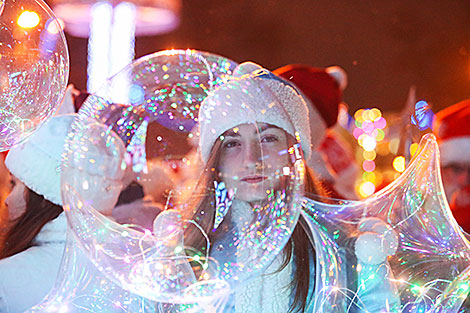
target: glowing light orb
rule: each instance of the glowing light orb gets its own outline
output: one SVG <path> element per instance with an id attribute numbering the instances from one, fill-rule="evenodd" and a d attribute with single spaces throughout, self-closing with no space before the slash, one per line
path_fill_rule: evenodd
<path id="1" fill-rule="evenodd" d="M 20 27 L 25 28 L 33 28 L 37 26 L 39 24 L 40 20 L 39 16 L 36 12 L 32 11 L 23 11 L 18 18 L 17 23 Z"/>
<path id="2" fill-rule="evenodd" d="M 393 163 L 393 167 L 396 171 L 400 173 L 404 172 L 405 168 L 405 158 L 402 156 L 398 156 L 394 158 Z"/>

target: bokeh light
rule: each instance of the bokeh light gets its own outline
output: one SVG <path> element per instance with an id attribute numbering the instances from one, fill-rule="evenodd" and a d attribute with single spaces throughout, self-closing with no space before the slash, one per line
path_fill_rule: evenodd
<path id="1" fill-rule="evenodd" d="M 393 167 L 396 171 L 400 173 L 404 172 L 405 168 L 405 157 L 401 156 L 396 156 L 393 161 Z"/>
<path id="2" fill-rule="evenodd" d="M 415 143 L 411 144 L 409 149 L 410 151 L 411 156 L 414 156 L 418 150 L 419 146 L 419 144 L 418 143 Z"/>
<path id="3" fill-rule="evenodd" d="M 375 162 L 371 160 L 365 160 L 363 163 L 363 167 L 364 171 L 368 172 L 372 172 L 374 171 L 376 166 L 375 167 Z"/>
<path id="4" fill-rule="evenodd" d="M 364 172 L 361 180 L 356 184 L 356 190 L 362 198 L 370 195 L 375 192 L 376 188 L 382 181 L 382 177 L 380 174 L 380 180 L 376 180 L 376 176 L 374 172 L 377 166 L 375 160 L 378 154 L 383 155 L 387 155 L 390 151 L 388 145 L 383 141 L 385 138 L 385 133 L 384 129 L 388 125 L 381 111 L 375 107 L 370 109 L 360 109 L 356 111 L 354 115 L 355 123 L 355 127 L 352 132 L 362 150 L 363 151 L 358 150 L 356 154 L 357 160 L 362 163 L 362 168 Z"/>
<path id="5" fill-rule="evenodd" d="M 39 16 L 36 12 L 32 11 L 23 11 L 20 15 L 17 21 L 17 23 L 20 27 L 25 28 L 33 28 L 37 26 L 39 24 L 40 20 Z"/>
<path id="6" fill-rule="evenodd" d="M 360 188 L 360 194 L 362 197 L 366 197 L 372 195 L 375 191 L 375 187 L 374 183 L 368 181 L 364 181 L 366 182 L 361 183 Z"/>
<path id="7" fill-rule="evenodd" d="M 432 127 L 433 120 L 434 118 L 434 114 L 431 109 L 431 106 L 427 101 L 421 100 L 415 104 L 415 111 L 413 115 L 411 117 L 411 122 L 412 124 L 417 126 L 420 131 L 422 131 Z"/>

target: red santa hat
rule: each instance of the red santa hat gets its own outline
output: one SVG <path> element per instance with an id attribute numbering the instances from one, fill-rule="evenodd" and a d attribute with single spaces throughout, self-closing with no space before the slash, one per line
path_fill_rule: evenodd
<path id="1" fill-rule="evenodd" d="M 303 95 L 309 109 L 309 118 L 311 126 L 312 148 L 317 149 L 326 135 L 326 129 L 332 126 L 336 123 L 338 114 L 338 107 L 342 100 L 344 88 L 347 86 L 347 76 L 344 70 L 337 66 L 325 68 L 317 68 L 305 65 L 293 64 L 284 66 L 273 71 L 277 75 L 296 85 Z"/>
<path id="2" fill-rule="evenodd" d="M 317 68 L 305 65 L 294 64 L 285 66 L 272 71 L 276 74 L 293 83 L 300 91 L 308 105 L 312 144 L 312 157 L 308 163 L 319 176 L 321 180 L 333 183 L 335 191 L 339 196 L 350 199 L 357 198 L 354 192 L 354 184 L 360 169 L 355 162 L 353 154 L 349 150 L 346 143 L 341 142 L 337 135 L 327 130 L 336 124 L 344 91 L 347 85 L 347 75 L 343 69 L 337 66 L 333 66 L 325 68 Z"/>
<path id="3" fill-rule="evenodd" d="M 443 166 L 453 163 L 466 163 L 470 162 L 470 99 L 467 99 L 442 110 L 435 115 L 433 126 L 433 130 L 437 137 L 440 149 L 441 163 Z"/>

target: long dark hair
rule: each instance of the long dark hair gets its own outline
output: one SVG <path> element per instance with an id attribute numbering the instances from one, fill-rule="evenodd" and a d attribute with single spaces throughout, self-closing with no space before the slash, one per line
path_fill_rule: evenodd
<path id="1" fill-rule="evenodd" d="M 3 249 L 0 252 L 0 259 L 2 259 L 19 253 L 27 249 L 33 245 L 33 240 L 45 224 L 54 219 L 63 211 L 61 206 L 55 204 L 47 200 L 41 195 L 38 194 L 27 187 L 26 188 L 25 198 L 26 202 L 26 210 L 19 218 L 13 221 L 14 225 L 8 232 L 6 235 Z"/>
<path id="2" fill-rule="evenodd" d="M 280 267 L 276 272 L 283 270 L 289 264 L 293 258 L 295 273 L 292 281 L 290 285 L 295 293 L 289 312 L 294 312 L 295 309 L 301 312 L 305 311 L 309 294 L 310 276 L 311 261 L 315 262 L 316 258 L 315 250 L 300 220 L 294 229 L 293 233 L 283 250 L 283 261 Z M 196 208 L 196 211 L 188 210 L 187 214 L 184 218 L 194 220 L 207 234 L 211 233 L 211 228 L 214 222 L 214 210 L 208 209 L 214 207 L 215 192 L 212 187 L 207 191 L 208 186 L 212 186 L 213 182 L 219 180 L 217 173 L 217 166 L 219 163 L 222 141 L 218 138 L 212 148 L 210 155 L 203 172 L 194 190 L 195 197 L 190 200 L 194 203 L 188 207 Z M 316 179 L 312 170 L 307 166 L 304 179 L 305 195 L 316 194 L 322 196 L 327 196 Z M 186 228 L 185 243 L 191 247 L 196 248 L 200 251 L 205 251 L 204 247 L 205 239 L 200 231 L 195 228 Z"/>

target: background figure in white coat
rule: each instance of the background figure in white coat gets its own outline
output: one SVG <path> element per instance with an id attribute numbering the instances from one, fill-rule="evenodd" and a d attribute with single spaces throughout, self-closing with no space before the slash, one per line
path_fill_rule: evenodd
<path id="1" fill-rule="evenodd" d="M 10 150 L 7 156 L 5 163 L 11 174 L 11 191 L 5 201 L 8 210 L 11 227 L 6 235 L 4 248 L 0 251 L 0 312 L 5 313 L 23 312 L 40 301 L 49 291 L 53 286 L 62 257 L 64 249 L 66 236 L 66 219 L 62 209 L 62 203 L 60 191 L 60 171 L 61 157 L 65 140 L 68 130 L 76 114 L 54 116 L 24 143 Z"/>

